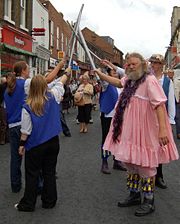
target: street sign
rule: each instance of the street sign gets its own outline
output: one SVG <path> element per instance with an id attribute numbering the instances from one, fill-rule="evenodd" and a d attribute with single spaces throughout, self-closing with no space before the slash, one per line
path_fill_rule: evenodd
<path id="1" fill-rule="evenodd" d="M 58 51 L 58 59 L 60 59 L 64 58 L 64 51 Z"/>

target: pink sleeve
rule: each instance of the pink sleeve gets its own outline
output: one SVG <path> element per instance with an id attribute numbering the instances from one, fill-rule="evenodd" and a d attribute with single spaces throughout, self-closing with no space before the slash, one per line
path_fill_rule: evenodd
<path id="1" fill-rule="evenodd" d="M 151 104 L 154 109 L 159 105 L 164 104 L 167 100 L 167 99 L 164 93 L 163 89 L 159 83 L 158 82 L 158 81 L 155 76 L 151 75 L 148 78 L 147 83 L 148 89 L 147 87 L 148 91 L 148 96 Z"/>

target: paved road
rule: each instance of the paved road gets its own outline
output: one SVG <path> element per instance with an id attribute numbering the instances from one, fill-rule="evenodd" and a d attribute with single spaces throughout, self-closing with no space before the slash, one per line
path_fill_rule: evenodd
<path id="1" fill-rule="evenodd" d="M 9 181 L 9 145 L 0 146 L 0 173 L 1 177 L 0 186 L 0 224 L 88 224 L 132 224 L 136 223 L 141 224 L 168 224 L 166 223 L 176 224 L 180 223 L 180 161 L 175 161 L 168 165 L 164 165 L 164 175 L 168 185 L 168 189 L 164 190 L 157 189 L 155 197 L 156 212 L 146 217 L 134 217 L 135 207 L 127 208 L 120 208 L 116 207 L 118 199 L 124 198 L 127 193 L 125 180 L 126 176 L 125 172 L 112 170 L 112 175 L 105 175 L 100 172 L 100 151 L 99 151 L 101 135 L 99 117 L 99 111 L 93 112 L 94 124 L 90 124 L 90 129 L 88 134 L 79 134 L 79 127 L 75 122 L 76 111 L 73 108 L 70 113 L 66 117 L 72 132 L 72 138 L 61 136 L 61 148 L 59 156 L 57 169 L 58 175 L 57 183 L 58 187 L 58 202 L 56 208 L 49 210 L 45 210 L 41 208 L 41 201 L 39 196 L 37 200 L 36 211 L 32 213 L 23 213 L 16 211 L 13 207 L 16 202 L 21 198 L 23 191 L 17 194 L 11 193 Z M 180 140 L 176 141 L 180 150 Z M 110 158 L 110 164 L 112 167 L 112 158 Z"/>

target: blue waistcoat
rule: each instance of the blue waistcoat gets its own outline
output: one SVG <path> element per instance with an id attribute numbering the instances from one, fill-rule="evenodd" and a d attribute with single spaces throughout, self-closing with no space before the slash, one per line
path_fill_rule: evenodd
<path id="1" fill-rule="evenodd" d="M 168 112 L 168 97 L 169 93 L 170 79 L 166 76 L 164 76 L 164 79 L 162 87 L 167 98 L 166 104 L 166 108 Z"/>
<path id="2" fill-rule="evenodd" d="M 51 93 L 47 93 L 48 99 L 45 104 L 44 109 L 44 113 L 42 116 L 38 116 L 33 113 L 28 105 L 26 104 L 23 106 L 27 111 L 30 115 L 32 123 L 32 131 L 26 142 L 25 147 L 27 151 L 34 147 L 35 147 L 45 142 L 58 135 L 62 130 L 62 128 L 60 120 L 59 105 L 56 101 L 54 97 Z"/>
<path id="3" fill-rule="evenodd" d="M 25 80 L 23 79 L 16 79 L 16 85 L 13 93 L 10 96 L 7 92 L 7 88 L 4 94 L 4 99 L 6 106 L 7 116 L 8 124 L 19 122 L 21 121 L 21 115 L 22 107 L 25 101 L 26 94 L 25 93 L 24 86 Z"/>
<path id="4" fill-rule="evenodd" d="M 118 93 L 117 88 L 109 84 L 107 88 L 104 92 L 101 92 L 99 101 L 100 105 L 100 111 L 106 114 L 110 113 L 113 110 L 118 99 Z"/>

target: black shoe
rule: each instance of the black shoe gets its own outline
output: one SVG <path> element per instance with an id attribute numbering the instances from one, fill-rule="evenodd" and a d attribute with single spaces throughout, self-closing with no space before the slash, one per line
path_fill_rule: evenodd
<path id="1" fill-rule="evenodd" d="M 143 205 L 142 203 L 139 208 L 135 211 L 135 216 L 144 216 L 149 214 L 155 211 L 154 200 L 155 199 L 144 199 Z"/>
<path id="2" fill-rule="evenodd" d="M 141 201 L 140 192 L 130 192 L 130 195 L 122 202 L 118 202 L 118 207 L 128 207 L 141 204 Z"/>
<path id="3" fill-rule="evenodd" d="M 19 203 L 20 204 L 16 204 L 14 205 L 15 209 L 19 210 L 17 211 L 29 212 L 33 212 L 34 210 L 34 208 L 31 208 L 23 205 Z"/>
<path id="4" fill-rule="evenodd" d="M 42 204 L 42 208 L 46 209 L 50 209 L 54 207 L 55 207 L 56 203 L 56 202 L 48 205 L 46 204 Z"/>
<path id="5" fill-rule="evenodd" d="M 71 137 L 71 133 L 64 133 L 63 132 L 64 136 L 69 137 Z"/>
<path id="6" fill-rule="evenodd" d="M 167 187 L 167 186 L 162 177 L 156 177 L 155 185 L 160 188 L 162 189 L 166 189 Z"/>
<path id="7" fill-rule="evenodd" d="M 107 161 L 103 161 L 102 163 L 101 172 L 105 174 L 111 174 L 110 170 L 109 169 Z"/>
<path id="8" fill-rule="evenodd" d="M 113 169 L 117 170 L 126 171 L 128 170 L 124 167 L 123 167 L 121 162 L 117 160 L 114 160 Z"/>

